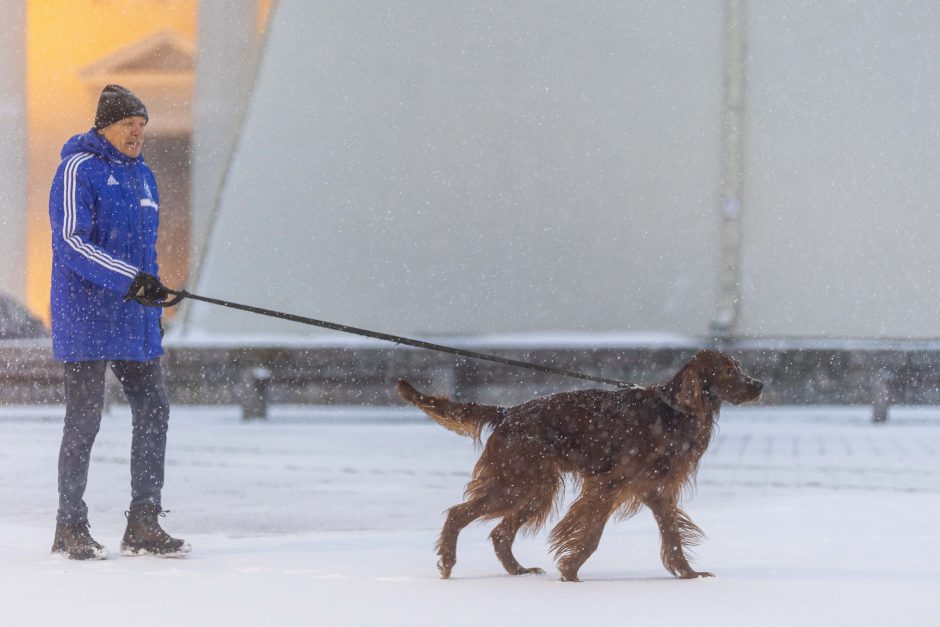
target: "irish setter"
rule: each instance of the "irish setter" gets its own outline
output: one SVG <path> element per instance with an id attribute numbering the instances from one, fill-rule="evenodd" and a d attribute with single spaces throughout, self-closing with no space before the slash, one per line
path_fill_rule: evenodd
<path id="1" fill-rule="evenodd" d="M 426 412 L 441 426 L 479 441 L 485 426 L 492 430 L 466 490 L 467 501 L 450 508 L 437 545 L 441 577 L 448 578 L 456 561 L 456 545 L 459 532 L 475 519 L 501 519 L 490 535 L 499 561 L 510 574 L 543 573 L 542 569 L 522 567 L 512 553 L 512 545 L 519 529 L 537 530 L 547 521 L 560 494 L 565 473 L 572 473 L 581 486 L 581 493 L 551 532 L 550 540 L 563 581 L 578 581 L 578 571 L 596 549 L 608 518 L 615 513 L 628 518 L 645 505 L 651 510 L 660 529 L 662 562 L 667 570 L 679 578 L 709 577 L 710 573 L 692 570 L 684 550 L 704 538 L 702 532 L 678 506 L 683 487 L 693 481 L 699 462 L 708 445 L 723 400 L 735 404 L 759 400 L 763 383 L 745 374 L 736 359 L 714 350 L 700 351 L 665 385 L 611 391 L 595 389 L 560 393 L 507 408 L 471 403 L 457 403 L 444 397 L 424 395 L 406 381 L 399 381 L 396 388 L 403 398 Z"/>

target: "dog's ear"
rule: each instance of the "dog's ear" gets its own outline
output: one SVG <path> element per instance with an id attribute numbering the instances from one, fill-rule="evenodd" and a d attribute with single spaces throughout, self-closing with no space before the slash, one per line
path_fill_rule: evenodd
<path id="1" fill-rule="evenodd" d="M 708 411 L 708 401 L 705 395 L 704 373 L 702 371 L 701 359 L 697 357 L 684 366 L 676 376 L 673 386 L 674 400 L 681 409 L 689 413 L 700 415 Z"/>

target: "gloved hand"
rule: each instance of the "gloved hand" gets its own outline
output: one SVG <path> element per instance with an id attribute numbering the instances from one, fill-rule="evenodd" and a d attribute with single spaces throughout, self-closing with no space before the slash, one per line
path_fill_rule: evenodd
<path id="1" fill-rule="evenodd" d="M 154 305 L 164 301 L 170 296 L 167 288 L 163 286 L 157 278 L 149 273 L 139 272 L 135 277 L 132 283 L 124 297 L 124 301 L 127 302 L 133 299 L 143 305 Z"/>

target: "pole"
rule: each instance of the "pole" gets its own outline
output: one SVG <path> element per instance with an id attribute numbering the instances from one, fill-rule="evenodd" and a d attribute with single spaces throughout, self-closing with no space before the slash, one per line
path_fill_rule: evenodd
<path id="1" fill-rule="evenodd" d="M 725 0 L 724 75 L 724 107 L 722 137 L 722 176 L 720 258 L 717 313 L 711 324 L 712 333 L 718 338 L 728 338 L 735 333 L 739 320 L 741 304 L 741 265 L 743 236 L 742 223 L 743 201 L 743 141 L 745 105 L 746 0 Z"/>

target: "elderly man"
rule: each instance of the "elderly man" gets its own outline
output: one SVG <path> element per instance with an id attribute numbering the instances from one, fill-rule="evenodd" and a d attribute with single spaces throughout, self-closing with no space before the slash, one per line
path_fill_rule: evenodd
<path id="1" fill-rule="evenodd" d="M 53 351 L 57 360 L 64 362 L 66 411 L 58 465 L 59 508 L 52 551 L 74 559 L 105 559 L 108 551 L 90 536 L 87 507 L 83 499 L 87 481 L 91 450 L 101 421 L 106 367 L 110 367 L 120 382 L 132 410 L 131 498 L 121 550 L 126 555 L 182 556 L 191 549 L 186 542 L 169 536 L 159 525 L 169 407 L 159 358 L 162 353 L 161 308 L 148 306 L 166 300 L 168 293 L 157 277 L 156 246 L 159 202 L 155 178 L 141 155 L 148 114 L 145 105 L 126 88 L 109 84 L 100 94 L 93 128 L 68 140 L 61 151 L 62 161 L 53 180 L 49 202 L 53 249 L 51 307 Z"/>

